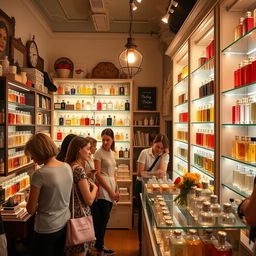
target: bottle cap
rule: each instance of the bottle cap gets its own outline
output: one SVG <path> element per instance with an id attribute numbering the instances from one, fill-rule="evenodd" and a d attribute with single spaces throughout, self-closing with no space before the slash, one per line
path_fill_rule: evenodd
<path id="1" fill-rule="evenodd" d="M 188 232 L 190 235 L 194 235 L 198 232 L 194 229 L 189 229 Z"/>
<path id="2" fill-rule="evenodd" d="M 244 19 L 244 17 L 240 17 L 240 23 L 243 23 Z"/>
<path id="3" fill-rule="evenodd" d="M 254 142 L 256 142 L 256 137 L 251 137 L 251 141 Z"/>
<path id="4" fill-rule="evenodd" d="M 249 11 L 246 12 L 246 17 L 249 18 L 250 18 L 252 13 Z"/>
<path id="5" fill-rule="evenodd" d="M 182 231 L 180 230 L 174 230 L 174 235 L 176 236 L 180 236 L 182 233 Z"/>
<path id="6" fill-rule="evenodd" d="M 203 205 L 203 209 L 202 207 L 203 212 L 210 212 L 210 203 L 208 202 L 204 202 Z"/>
<path id="7" fill-rule="evenodd" d="M 210 195 L 210 203 L 212 204 L 216 204 L 218 201 L 218 196 L 216 195 Z"/>
<path id="8" fill-rule="evenodd" d="M 208 189 L 209 183 L 207 182 L 202 182 L 202 185 L 203 189 Z"/>
<path id="9" fill-rule="evenodd" d="M 231 213 L 231 204 L 229 203 L 224 203 L 223 206 L 223 211 L 226 213 Z"/>
<path id="10" fill-rule="evenodd" d="M 205 230 L 204 230 L 206 235 L 212 235 L 213 234 L 213 230 L 211 229 L 207 229 Z"/>
<path id="11" fill-rule="evenodd" d="M 219 231 L 218 234 L 218 238 L 219 244 L 220 244 L 224 245 L 226 241 L 227 233 L 223 231 Z"/>
<path id="12" fill-rule="evenodd" d="M 229 199 L 230 203 L 233 203 L 235 201 L 233 200 L 235 199 L 231 198 Z"/>

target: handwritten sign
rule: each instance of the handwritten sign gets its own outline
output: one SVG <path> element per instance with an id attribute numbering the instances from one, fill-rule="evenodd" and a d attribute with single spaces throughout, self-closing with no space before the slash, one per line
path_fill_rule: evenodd
<path id="1" fill-rule="evenodd" d="M 156 110 L 156 87 L 139 87 L 138 90 L 138 110 Z"/>

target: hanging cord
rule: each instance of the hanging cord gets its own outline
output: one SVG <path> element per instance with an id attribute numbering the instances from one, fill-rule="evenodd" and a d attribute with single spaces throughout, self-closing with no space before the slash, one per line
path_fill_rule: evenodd
<path id="1" fill-rule="evenodd" d="M 133 0 L 130 0 L 129 8 L 130 6 L 129 11 L 129 36 L 131 39 L 132 35 L 132 29 L 133 15 L 132 6 Z"/>

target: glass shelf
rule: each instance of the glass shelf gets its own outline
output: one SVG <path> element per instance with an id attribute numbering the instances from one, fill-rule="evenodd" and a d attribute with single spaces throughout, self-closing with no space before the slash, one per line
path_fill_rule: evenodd
<path id="1" fill-rule="evenodd" d="M 229 45 L 222 50 L 222 53 L 225 54 L 242 54 L 240 55 L 246 54 L 248 55 L 254 52 L 256 48 L 256 39 L 255 41 L 256 35 L 256 27 L 255 27 L 247 33 L 245 34 L 241 37 L 234 41 Z"/>
<path id="2" fill-rule="evenodd" d="M 181 172 L 177 170 L 172 171 L 177 175 L 179 176 L 183 176 L 182 172 Z"/>
<path id="3" fill-rule="evenodd" d="M 211 58 L 203 64 L 197 68 L 193 71 L 192 72 L 191 74 L 194 75 L 196 72 L 201 71 L 199 70 L 203 68 L 213 60 L 214 60 L 214 57 Z M 205 71 L 210 71 L 210 69 L 206 69 L 208 70 L 202 70 Z"/>
<path id="4" fill-rule="evenodd" d="M 177 139 L 174 139 L 174 141 L 186 144 L 188 144 L 188 142 L 186 141 L 181 140 Z"/>
<path id="5" fill-rule="evenodd" d="M 214 149 L 209 148 L 201 146 L 195 144 L 191 144 L 192 146 L 203 149 L 209 151 L 214 152 Z"/>
<path id="6" fill-rule="evenodd" d="M 187 122 L 174 122 L 174 124 L 181 125 L 187 125 L 189 123 Z"/>
<path id="7" fill-rule="evenodd" d="M 213 102 L 214 98 L 214 94 L 213 94 L 206 96 L 202 97 L 192 100 L 192 103 L 197 103 L 202 101 L 202 105 L 204 101 L 209 101 L 210 100 L 211 101 L 212 100 Z"/>
<path id="8" fill-rule="evenodd" d="M 56 127 L 68 127 L 83 128 L 102 128 L 106 127 L 113 128 L 130 128 L 130 126 L 103 126 L 87 125 L 82 126 L 80 125 L 53 125 Z"/>
<path id="9" fill-rule="evenodd" d="M 245 127 L 256 126 L 256 124 L 223 124 L 221 125 L 225 127 L 226 126 L 241 127 Z"/>
<path id="10" fill-rule="evenodd" d="M 226 159 L 239 163 L 249 166 L 256 168 L 256 162 L 255 164 L 243 161 L 238 160 L 228 156 L 222 156 L 222 158 Z"/>
<path id="11" fill-rule="evenodd" d="M 179 207 L 174 201 L 175 195 L 169 194 L 162 194 L 161 192 L 155 193 L 148 193 L 145 187 L 143 195 L 143 202 L 148 205 L 148 209 L 151 213 L 155 223 L 157 229 L 181 229 L 185 230 L 190 229 L 209 229 L 207 228 L 216 229 L 244 229 L 248 227 L 237 218 L 235 225 L 220 225 L 220 224 L 208 226 L 201 226 L 197 221 L 191 214 L 188 209 L 183 207 Z M 172 226 L 168 226 L 160 224 L 159 218 L 156 214 L 156 211 L 154 205 L 154 200 L 156 196 L 161 194 L 163 196 L 164 200 L 172 218 L 173 224 Z M 144 178 L 143 180 L 144 187 L 146 182 Z"/>
<path id="12" fill-rule="evenodd" d="M 233 185 L 229 184 L 223 184 L 221 185 L 232 191 L 238 195 L 244 198 L 248 198 L 246 197 L 250 196 L 245 193 L 234 187 Z"/>
<path id="13" fill-rule="evenodd" d="M 201 168 L 193 164 L 191 166 L 199 171 L 204 174 L 208 176 L 213 179 L 214 178 L 213 174 L 208 173 L 208 172 Z"/>
<path id="14" fill-rule="evenodd" d="M 174 156 L 179 159 L 187 163 L 188 163 L 188 160 L 182 157 L 175 154 Z"/>
<path id="15" fill-rule="evenodd" d="M 184 107 L 189 103 L 187 102 L 183 102 L 185 103 L 178 104 L 173 107 L 178 108 L 180 108 L 178 107 L 184 106 Z"/>
<path id="16" fill-rule="evenodd" d="M 193 126 L 194 125 L 207 124 L 212 125 L 215 123 L 213 122 L 192 122 Z"/>
<path id="17" fill-rule="evenodd" d="M 174 85 L 174 87 L 181 86 L 184 82 L 188 82 L 186 81 L 188 77 L 187 75 L 185 78 L 184 78 L 179 82 Z"/>
<path id="18" fill-rule="evenodd" d="M 34 106 L 22 104 L 16 102 L 12 102 L 8 101 L 8 105 L 12 105 L 20 108 L 29 109 L 34 109 Z"/>
<path id="19" fill-rule="evenodd" d="M 9 147 L 8 148 L 8 149 L 12 149 L 25 147 L 26 144 L 23 144 L 21 145 Z"/>
<path id="20" fill-rule="evenodd" d="M 222 91 L 222 95 L 227 96 L 245 96 L 249 95 L 248 96 L 252 95 L 256 93 L 256 84 L 255 82 L 253 83 L 247 84 L 239 87 L 230 89 L 223 92 Z"/>
<path id="21" fill-rule="evenodd" d="M 122 97 L 130 97 L 130 95 L 103 95 L 105 94 L 101 95 L 103 94 L 99 95 L 94 95 L 78 94 L 54 94 L 55 97 L 89 97 L 87 98 L 96 97 L 119 97 L 117 98 Z"/>
<path id="22" fill-rule="evenodd" d="M 54 109 L 54 111 L 58 111 L 73 112 L 81 112 L 79 113 L 88 112 L 130 112 L 130 110 L 74 110 L 58 109 Z"/>

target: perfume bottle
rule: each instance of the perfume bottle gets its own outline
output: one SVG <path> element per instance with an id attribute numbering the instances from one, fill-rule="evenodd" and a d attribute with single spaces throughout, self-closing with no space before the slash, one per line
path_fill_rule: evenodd
<path id="1" fill-rule="evenodd" d="M 80 126 L 85 126 L 85 119 L 86 118 L 82 117 L 80 119 Z"/>
<path id="2" fill-rule="evenodd" d="M 124 156 L 124 152 L 121 146 L 121 149 L 119 151 L 119 158 L 123 158 Z"/>
<path id="3" fill-rule="evenodd" d="M 198 235 L 197 236 L 197 231 L 193 229 L 189 229 L 191 230 L 188 230 L 188 233 L 185 239 L 186 240 L 187 252 L 187 256 L 203 256 L 202 251 L 203 246 L 201 241 Z"/>
<path id="4" fill-rule="evenodd" d="M 219 215 L 221 214 L 221 207 L 219 203 L 218 202 L 218 196 L 216 195 L 211 195 L 210 198 L 210 202 L 211 206 L 210 206 L 212 214 L 213 214 L 215 223 L 217 223 Z"/>
<path id="5" fill-rule="evenodd" d="M 130 125 L 130 121 L 128 117 L 127 116 L 124 120 L 124 124 L 125 126 L 129 126 Z"/>
<path id="6" fill-rule="evenodd" d="M 113 86 L 111 86 L 110 91 L 110 95 L 115 95 L 115 91 Z"/>
<path id="7" fill-rule="evenodd" d="M 187 207 L 191 215 L 193 216 L 193 205 L 195 197 L 196 189 L 196 188 L 197 187 L 193 186 L 188 194 L 187 199 L 187 205 L 188 203 Z"/>
<path id="8" fill-rule="evenodd" d="M 62 95 L 63 94 L 63 90 L 62 86 L 59 85 L 58 88 L 58 92 L 57 90 L 58 95 Z"/>
<path id="9" fill-rule="evenodd" d="M 112 126 L 112 117 L 109 115 L 107 119 L 107 126 Z"/>
<path id="10" fill-rule="evenodd" d="M 249 11 L 246 12 L 246 17 L 243 22 L 243 35 L 247 33 L 254 28 L 254 18 L 252 17 L 252 13 Z"/>
<path id="11" fill-rule="evenodd" d="M 71 124 L 71 118 L 70 120 L 69 115 L 67 115 L 67 118 L 65 120 L 65 125 L 70 126 Z"/>
<path id="12" fill-rule="evenodd" d="M 59 110 L 61 109 L 61 102 L 60 104 L 58 99 L 57 102 L 54 103 L 54 109 Z"/>
<path id="13" fill-rule="evenodd" d="M 201 192 L 202 194 L 202 189 L 198 188 L 196 188 L 195 197 L 193 205 L 193 216 L 196 220 L 197 219 L 198 214 L 200 211 L 202 207 L 202 205 L 205 199 L 203 197 L 202 199 Z"/>
<path id="14" fill-rule="evenodd" d="M 110 100 L 107 104 L 107 110 L 113 110 L 113 104 Z"/>
<path id="15" fill-rule="evenodd" d="M 74 115 L 72 115 L 71 121 L 71 125 L 74 126 L 76 125 L 76 119 Z"/>
<path id="16" fill-rule="evenodd" d="M 119 95 L 124 95 L 124 87 L 122 85 L 119 89 Z"/>
<path id="17" fill-rule="evenodd" d="M 65 101 L 63 100 L 62 99 L 61 105 L 61 109 L 64 110 L 66 105 Z"/>
<path id="18" fill-rule="evenodd" d="M 211 211 L 211 204 L 208 202 L 203 202 L 202 210 L 199 213 L 198 217 L 198 221 L 199 225 L 204 226 L 213 226 L 215 224 L 215 220 L 214 216 Z"/>
<path id="19" fill-rule="evenodd" d="M 99 117 L 96 117 L 95 124 L 95 126 L 100 126 L 101 124 L 101 122 Z"/>
<path id="20" fill-rule="evenodd" d="M 237 152 L 236 158 L 239 160 L 243 160 L 241 161 L 245 160 L 245 136 L 241 136 L 241 141 L 240 139 L 237 143 L 237 149 L 236 154 Z"/>
<path id="21" fill-rule="evenodd" d="M 214 256 L 213 251 L 214 247 L 214 243 L 215 245 L 217 241 L 213 234 L 213 230 L 211 229 L 206 229 L 205 231 L 204 229 L 204 234 L 200 237 L 203 245 L 203 255 L 208 256 Z"/>
<path id="22" fill-rule="evenodd" d="M 62 115 L 61 115 L 59 119 L 59 125 L 64 125 L 64 119 Z"/>
<path id="23" fill-rule="evenodd" d="M 236 221 L 236 217 L 235 216 L 231 211 L 231 204 L 229 203 L 224 203 L 223 206 L 223 211 L 218 218 L 218 223 L 223 226 L 230 226 L 235 225 Z"/>
<path id="24" fill-rule="evenodd" d="M 129 158 L 129 150 L 126 148 L 124 152 L 124 158 Z"/>
<path id="25" fill-rule="evenodd" d="M 240 165 L 239 172 L 237 174 L 238 188 L 242 191 L 244 190 L 245 180 L 245 168 L 241 166 Z"/>
<path id="26" fill-rule="evenodd" d="M 71 95 L 75 95 L 76 94 L 76 90 L 74 86 L 71 88 Z"/>
<path id="27" fill-rule="evenodd" d="M 239 20 L 239 25 L 237 25 L 237 27 L 235 29 L 235 40 L 236 40 L 241 37 L 243 36 L 243 23 L 244 19 L 242 16 Z"/>
<path id="28" fill-rule="evenodd" d="M 102 104 L 102 110 L 107 110 L 107 105 L 105 101 L 105 99 Z"/>
<path id="29" fill-rule="evenodd" d="M 239 140 L 239 136 L 235 136 L 235 140 L 232 141 L 232 157 L 235 158 L 236 158 L 237 154 L 237 145 Z"/>
<path id="30" fill-rule="evenodd" d="M 218 242 L 214 242 L 214 246 L 213 253 L 214 256 L 232 256 L 232 248 L 231 244 L 230 244 L 226 241 L 227 239 L 227 233 L 223 231 L 219 231 L 218 234 Z"/>
<path id="31" fill-rule="evenodd" d="M 173 234 L 174 235 L 170 236 L 170 242 L 171 254 L 169 255 L 176 256 L 186 256 L 186 242 L 183 236 L 182 235 L 182 231 L 180 230 L 174 230 Z"/>
<path id="32" fill-rule="evenodd" d="M 128 111 L 130 110 L 130 104 L 127 99 L 125 105 L 125 110 Z"/>
<path id="33" fill-rule="evenodd" d="M 97 104 L 97 108 L 98 112 L 100 110 L 102 110 L 102 102 L 101 104 L 100 100 L 98 100 Z"/>
<path id="34" fill-rule="evenodd" d="M 203 180 L 202 185 L 201 197 L 205 199 L 205 201 L 209 201 L 210 199 L 210 197 L 212 193 L 210 189 L 209 188 L 209 183 L 204 181 Z"/>
<path id="35" fill-rule="evenodd" d="M 89 119 L 88 115 L 86 115 L 85 120 L 85 125 L 88 126 L 90 125 L 90 117 Z"/>
<path id="36" fill-rule="evenodd" d="M 81 105 L 81 110 L 85 110 L 86 108 L 86 106 L 83 99 Z"/>
<path id="37" fill-rule="evenodd" d="M 76 110 L 81 110 L 81 105 L 78 99 L 76 105 Z"/>
<path id="38" fill-rule="evenodd" d="M 57 140 L 62 140 L 62 133 L 60 129 L 57 133 Z"/>
<path id="39" fill-rule="evenodd" d="M 92 116 L 90 120 L 90 125 L 93 126 L 95 125 L 95 120 L 93 116 Z"/>

